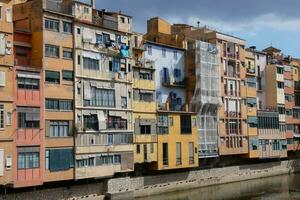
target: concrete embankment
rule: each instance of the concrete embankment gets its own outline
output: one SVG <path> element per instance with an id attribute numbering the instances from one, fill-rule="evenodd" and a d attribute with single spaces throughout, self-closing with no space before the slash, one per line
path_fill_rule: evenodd
<path id="1" fill-rule="evenodd" d="M 209 186 L 248 180 L 281 175 L 300 171 L 300 160 L 293 160 L 291 161 L 283 161 L 259 164 L 240 166 L 229 167 L 200 170 L 178 173 L 168 174 L 156 176 L 136 177 L 130 177 L 111 179 L 106 182 L 107 191 L 106 196 L 113 200 L 120 199 L 131 199 L 135 197 L 140 197 L 159 194 L 176 191 L 193 189 L 201 187 Z"/>

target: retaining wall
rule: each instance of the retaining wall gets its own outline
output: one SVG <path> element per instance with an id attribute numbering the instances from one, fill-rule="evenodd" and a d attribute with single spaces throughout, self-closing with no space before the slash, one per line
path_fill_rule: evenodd
<path id="1" fill-rule="evenodd" d="M 169 174 L 155 176 L 137 177 L 129 177 L 112 179 L 106 180 L 107 191 L 106 196 L 112 199 L 131 199 L 135 197 L 140 197 L 177 191 L 181 190 L 185 190 L 214 185 L 261 178 L 286 174 L 300 171 L 300 160 L 295 160 L 291 161 L 283 161 L 268 163 L 241 166 L 218 168 L 211 169 Z"/>

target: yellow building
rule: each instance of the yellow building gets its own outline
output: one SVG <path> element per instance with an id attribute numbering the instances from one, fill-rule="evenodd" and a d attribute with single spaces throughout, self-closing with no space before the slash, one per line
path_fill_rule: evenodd
<path id="1" fill-rule="evenodd" d="M 255 60 L 255 52 L 254 52 L 250 50 L 246 50 L 245 55 L 246 80 L 247 80 L 246 88 L 246 92 L 247 114 L 247 131 L 249 138 L 249 158 L 257 158 L 258 156 L 258 149 L 256 148 L 252 148 L 251 145 L 252 141 L 256 141 L 258 140 L 257 119 L 257 107 L 256 80 L 256 76 L 257 72 Z"/>
<path id="2" fill-rule="evenodd" d="M 165 170 L 172 169 L 187 168 L 198 167 L 198 133 L 196 123 L 196 114 L 187 112 L 164 111 L 160 110 L 157 115 L 158 123 L 158 160 L 157 165 L 153 166 L 158 170 Z"/>
<path id="3" fill-rule="evenodd" d="M 133 76 L 133 101 L 132 105 L 133 109 L 134 133 L 134 163 L 149 163 L 157 161 L 157 140 L 156 117 L 156 111 L 155 92 L 156 88 L 155 81 L 155 70 L 153 65 L 153 61 L 144 59 L 144 55 L 143 36 L 142 34 L 134 33 L 132 36 L 133 57 L 132 64 Z"/>

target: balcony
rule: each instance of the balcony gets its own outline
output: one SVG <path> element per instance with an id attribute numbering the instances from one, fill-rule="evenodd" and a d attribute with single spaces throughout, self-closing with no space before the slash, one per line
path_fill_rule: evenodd
<path id="1" fill-rule="evenodd" d="M 43 8 L 46 10 L 51 11 L 68 15 L 73 15 L 73 8 L 72 1 L 58 1 L 48 0 L 44 0 L 44 3 Z"/>
<path id="2" fill-rule="evenodd" d="M 234 78 L 240 78 L 240 72 L 229 71 L 225 71 L 224 74 L 225 77 Z"/>
<path id="3" fill-rule="evenodd" d="M 29 57 L 19 56 L 15 56 L 15 65 L 20 66 L 31 66 L 31 58 Z"/>
<path id="4" fill-rule="evenodd" d="M 225 96 L 234 97 L 240 97 L 241 94 L 240 91 L 230 90 L 225 90 L 224 92 Z"/>
<path id="5" fill-rule="evenodd" d="M 223 112 L 225 113 L 225 117 L 232 118 L 240 118 L 241 117 L 241 113 L 240 112 L 236 112 L 230 111 L 231 112 L 228 111 Z"/>
<path id="6" fill-rule="evenodd" d="M 163 86 L 168 87 L 179 87 L 183 88 L 185 87 L 184 80 L 180 81 L 173 81 L 173 82 L 169 80 L 163 80 L 162 83 Z"/>

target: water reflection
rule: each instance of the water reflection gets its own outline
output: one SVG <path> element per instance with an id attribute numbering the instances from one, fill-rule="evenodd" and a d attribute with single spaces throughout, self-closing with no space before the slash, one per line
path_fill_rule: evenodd
<path id="1" fill-rule="evenodd" d="M 248 199 L 255 200 L 271 200 L 300 199 L 300 174 L 295 175 L 287 175 L 261 179 L 251 180 L 248 181 L 208 187 L 196 189 L 195 190 L 183 191 L 177 192 L 154 196 L 141 198 L 136 200 L 195 200 L 225 200 L 229 199 L 244 200 Z"/>

